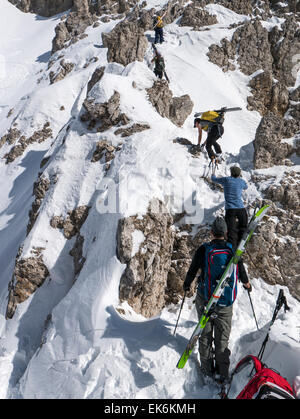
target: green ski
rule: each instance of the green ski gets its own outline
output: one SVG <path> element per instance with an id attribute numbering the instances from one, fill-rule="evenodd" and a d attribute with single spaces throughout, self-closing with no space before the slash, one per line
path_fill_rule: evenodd
<path id="1" fill-rule="evenodd" d="M 245 250 L 247 244 L 251 238 L 255 229 L 270 207 L 266 204 L 256 212 L 255 211 L 244 234 L 234 254 L 226 268 L 213 293 L 188 343 L 177 365 L 177 369 L 182 369 L 185 365 L 205 327 L 210 318 L 219 299 L 222 295 L 225 287 L 234 270 Z"/>

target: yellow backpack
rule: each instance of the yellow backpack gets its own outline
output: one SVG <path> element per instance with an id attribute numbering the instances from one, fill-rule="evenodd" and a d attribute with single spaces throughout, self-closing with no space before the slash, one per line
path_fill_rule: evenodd
<path id="1" fill-rule="evenodd" d="M 224 121 L 224 116 L 215 111 L 206 111 L 208 112 L 203 112 L 200 117 L 200 123 L 203 129 L 203 130 L 207 131 L 210 126 L 217 124 L 222 124 Z"/>
<path id="2" fill-rule="evenodd" d="M 159 28 L 163 28 L 164 24 L 163 23 L 162 17 L 160 16 L 158 16 L 157 19 L 156 27 Z"/>

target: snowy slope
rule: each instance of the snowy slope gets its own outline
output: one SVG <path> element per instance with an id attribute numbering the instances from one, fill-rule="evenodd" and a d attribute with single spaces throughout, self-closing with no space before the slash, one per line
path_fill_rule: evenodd
<path id="1" fill-rule="evenodd" d="M 96 67 L 107 64 L 105 48 L 98 48 L 102 31 L 109 32 L 118 21 L 114 21 L 86 31 L 89 36 L 65 50 L 65 59 L 77 64 L 64 80 L 49 86 L 47 60 L 58 17 L 43 19 L 23 14 L 6 1 L 2 0 L 0 23 L 1 39 L 7 39 L 0 47 L 0 57 L 5 57 L 12 81 L 3 86 L 0 120 L 0 138 L 6 131 L 15 117 L 19 128 L 29 135 L 49 121 L 53 132 L 52 137 L 43 143 L 30 145 L 22 156 L 7 166 L 2 158 L 0 165 L 1 182 L 0 241 L 2 246 L 0 284 L 1 311 L 0 326 L 0 398 L 148 398 L 215 398 L 215 386 L 202 386 L 197 374 L 195 353 L 184 370 L 177 370 L 175 366 L 194 327 L 197 316 L 191 300 L 185 303 L 176 338 L 173 333 L 179 307 L 167 307 L 158 318 L 147 320 L 135 314 L 125 305 L 125 319 L 117 313 L 119 280 L 125 267 L 117 260 L 115 239 L 118 222 L 121 217 L 145 213 L 150 200 L 155 197 L 163 200 L 168 191 L 176 190 L 178 202 L 187 201 L 195 190 L 207 223 L 223 206 L 223 195 L 210 189 L 200 178 L 207 163 L 204 155 L 195 160 L 182 145 L 172 143 L 175 137 L 188 138 L 196 144 L 197 137 L 191 116 L 180 129 L 158 114 L 147 99 L 145 88 L 151 87 L 155 78 L 148 65 L 152 56 L 150 43 L 143 63 L 134 63 L 127 66 L 108 66 L 100 84 L 93 87 L 91 94 L 100 102 L 105 102 L 117 90 L 121 96 L 121 109 L 133 122 L 148 123 L 151 129 L 122 140 L 122 150 L 116 155 L 106 179 L 104 168 L 89 161 L 100 134 L 86 133 L 79 118 L 88 83 Z M 225 121 L 225 134 L 221 142 L 228 163 L 238 161 L 245 170 L 245 178 L 249 181 L 252 168 L 252 143 L 260 118 L 259 113 L 245 111 L 249 78 L 237 71 L 226 73 L 208 61 L 206 54 L 209 45 L 231 35 L 228 25 L 247 19 L 220 6 L 210 5 L 210 10 L 217 14 L 220 23 L 201 32 L 179 27 L 174 23 L 166 27 L 166 43 L 159 48 L 164 55 L 174 95 L 189 94 L 194 103 L 194 112 L 224 106 L 241 106 L 244 110 L 237 119 L 230 113 Z M 279 288 L 268 286 L 259 278 L 254 280 L 252 297 L 261 331 L 257 331 L 247 295 L 241 287 L 235 309 L 230 345 L 232 365 L 249 352 L 256 355 L 265 336 L 265 326 L 271 319 Z M 299 332 L 300 304 L 285 291 L 291 311 L 280 314 L 271 334 L 264 360 L 278 370 L 292 382 L 300 373 L 300 353 Z M 23 243 L 22 257 L 30 257 L 33 248 L 44 248 L 43 257 L 52 278 L 19 306 L 12 320 L 5 320 L 8 283 L 11 277 L 18 248 Z M 75 284 L 73 262 L 69 252 L 74 244 L 74 239 L 69 241 L 49 223 L 53 215 L 63 215 L 80 205 L 91 205 L 89 216 L 83 226 L 85 264 Z M 38 175 L 42 157 L 51 157 L 43 173 L 50 180 L 59 173 L 58 181 L 53 183 L 42 204 L 39 217 L 25 241 L 28 212 L 32 203 L 32 186 Z M 108 178 L 118 186 L 122 204 L 119 213 L 101 213 Z M 251 184 L 245 199 L 251 201 L 260 194 Z M 120 142 L 110 129 L 102 135 L 116 145 Z M 160 7 L 165 1 L 147 1 L 149 7 Z M 85 63 L 96 55 L 99 60 L 85 68 Z M 16 73 L 15 62 L 26 68 Z M 6 144 L 0 151 L 1 157 L 9 150 Z M 15 108 L 11 117 L 5 117 L 10 108 Z M 219 172 L 225 174 L 227 169 L 223 165 Z M 134 80 L 138 88 L 131 87 Z M 50 313 L 51 319 L 44 325 Z"/>

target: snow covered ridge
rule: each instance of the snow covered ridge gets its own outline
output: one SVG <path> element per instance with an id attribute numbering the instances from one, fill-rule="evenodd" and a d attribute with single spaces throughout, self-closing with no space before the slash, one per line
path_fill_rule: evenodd
<path id="1" fill-rule="evenodd" d="M 295 75 L 295 59 L 283 64 L 280 58 L 297 38 L 297 16 L 277 15 L 263 2 L 257 2 L 258 21 L 224 7 L 225 1 L 215 4 L 201 3 L 197 21 L 187 26 L 192 3 L 170 2 L 165 29 L 166 42 L 158 47 L 165 58 L 170 85 L 157 84 L 150 68 L 153 7 L 159 10 L 168 2 L 154 0 L 129 3 L 128 16 L 121 10 L 122 2 L 111 2 L 106 9 L 80 19 L 80 11 L 75 9 L 58 21 L 57 17 L 44 20 L 21 12 L 5 1 L 0 19 L 3 43 L 0 54 L 5 60 L 5 73 L 11 77 L 2 87 L 0 126 L 1 213 L 0 217 L 1 263 L 1 398 L 216 398 L 214 387 L 200 385 L 193 362 L 183 371 L 176 371 L 175 366 L 196 319 L 191 298 L 185 306 L 176 339 L 172 336 L 182 282 L 193 251 L 207 236 L 207 224 L 223 210 L 223 193 L 200 178 L 208 162 L 204 154 L 194 155 L 190 144 L 196 142 L 192 112 L 224 106 L 242 106 L 243 112 L 225 118 L 225 133 L 221 142 L 226 161 L 220 166 L 219 173 L 224 175 L 231 163 L 239 163 L 249 184 L 246 202 L 252 205 L 256 200 L 267 199 L 273 202 L 272 211 L 253 240 L 248 262 L 249 273 L 253 280 L 253 298 L 260 328 L 270 321 L 279 287 L 283 285 L 292 311 L 280 315 L 273 329 L 265 361 L 293 382 L 299 374 L 299 310 L 297 279 L 299 254 L 296 243 L 299 238 L 299 147 L 297 142 L 299 89 L 299 72 Z M 247 352 L 257 353 L 266 330 L 256 331 L 249 302 L 241 288 L 236 306 L 230 345 L 233 366 Z M 176 126 L 171 119 L 174 100 L 189 95 L 193 107 Z M 245 46 L 249 37 L 252 55 L 259 44 L 265 51 L 247 73 L 248 53 Z M 192 209 L 200 208 L 201 220 L 191 223 Z M 75 35 L 73 24 L 81 20 L 83 33 Z M 148 206 L 155 201 L 162 210 L 151 213 Z M 124 39 L 123 34 L 134 26 L 134 37 Z M 110 197 L 116 197 L 115 211 L 111 211 Z M 175 376 L 171 385 L 166 369 Z M 215 17 L 205 26 L 207 15 Z M 157 92 L 152 102 L 149 90 Z M 266 43 L 269 33 L 273 44 Z M 106 39 L 107 48 L 103 48 L 102 40 Z"/>

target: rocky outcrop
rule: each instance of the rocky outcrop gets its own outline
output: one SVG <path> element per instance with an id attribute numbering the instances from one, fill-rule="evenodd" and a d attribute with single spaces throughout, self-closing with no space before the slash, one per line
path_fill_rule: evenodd
<path id="1" fill-rule="evenodd" d="M 18 137 L 17 133 L 21 133 L 17 130 L 9 131 L 8 137 L 7 135 L 6 140 L 9 144 L 12 141 L 19 143 L 11 148 L 11 149 L 4 157 L 6 160 L 6 164 L 13 162 L 17 158 L 21 156 L 29 145 L 35 143 L 41 143 L 45 141 L 52 136 L 52 131 L 50 127 L 50 123 L 48 122 L 44 124 L 43 129 L 36 131 L 31 137 L 27 138 L 23 135 L 18 139 L 16 138 Z"/>
<path id="2" fill-rule="evenodd" d="M 107 58 L 109 62 L 116 62 L 125 66 L 134 61 L 143 61 L 148 45 L 148 40 L 144 34 L 144 30 L 137 25 L 136 22 L 129 22 L 125 20 L 119 24 L 109 33 L 103 33 L 102 36 L 103 46 L 108 48 Z"/>
<path id="3" fill-rule="evenodd" d="M 35 249 L 36 255 L 27 259 L 17 258 L 12 278 L 9 284 L 9 291 L 8 302 L 6 312 L 6 319 L 11 319 L 16 311 L 17 305 L 28 299 L 45 281 L 49 275 L 48 270 L 43 261 L 41 253 L 41 249 Z"/>
<path id="4" fill-rule="evenodd" d="M 83 252 L 84 238 L 82 235 L 78 234 L 76 238 L 75 244 L 69 253 L 73 258 L 74 268 L 74 273 L 75 279 L 79 274 L 83 267 L 85 263 L 86 259 L 83 255 Z"/>
<path id="5" fill-rule="evenodd" d="M 267 168 L 276 165 L 286 164 L 290 166 L 290 162 L 287 159 L 295 150 L 294 146 L 286 142 L 282 142 L 282 138 L 287 138 L 284 134 L 286 131 L 286 127 L 284 119 L 270 113 L 262 119 L 260 124 L 256 132 L 254 143 L 254 166 L 256 169 Z"/>
<path id="6" fill-rule="evenodd" d="M 6 143 L 10 145 L 14 144 L 21 136 L 21 132 L 16 128 L 13 128 L 13 127 L 9 129 L 7 134 L 4 135 L 0 140 L 0 148 Z"/>
<path id="7" fill-rule="evenodd" d="M 105 66 L 100 66 L 102 67 L 98 67 L 94 72 L 89 82 L 88 81 L 87 92 L 87 97 L 91 90 L 102 78 L 104 74 L 105 70 Z"/>
<path id="8" fill-rule="evenodd" d="M 171 227 L 173 221 L 172 217 L 159 201 L 156 201 L 151 203 L 148 213 L 142 217 L 137 216 L 121 219 L 119 223 L 117 235 L 117 254 L 119 259 L 122 263 L 126 264 L 126 268 L 120 280 L 119 295 L 121 301 L 126 300 L 136 312 L 148 317 L 158 314 L 165 305 L 168 274 L 171 264 L 171 260 L 170 256 L 173 248 L 174 234 Z"/>
<path id="9" fill-rule="evenodd" d="M 73 5 L 73 0 L 8 0 L 13 4 L 17 6 L 18 8 L 24 12 L 28 12 L 35 13 L 41 16 L 48 17 L 61 13 L 70 9 Z"/>
<path id="10" fill-rule="evenodd" d="M 140 132 L 150 129 L 150 125 L 148 124 L 142 124 L 136 123 L 127 128 L 120 128 L 116 130 L 114 134 L 117 135 L 121 135 L 121 137 L 127 137 Z"/>
<path id="11" fill-rule="evenodd" d="M 129 119 L 125 114 L 120 112 L 120 95 L 116 90 L 108 101 L 104 103 L 97 103 L 93 97 L 87 97 L 83 103 L 83 107 L 85 111 L 80 118 L 82 122 L 88 123 L 88 129 L 91 130 L 95 129 L 99 132 L 103 132 L 112 127 L 113 126 L 121 125 L 125 125 L 129 123 Z"/>
<path id="12" fill-rule="evenodd" d="M 30 232 L 38 216 L 40 207 L 42 203 L 46 193 L 48 190 L 50 186 L 50 180 L 42 176 L 40 176 L 38 180 L 34 183 L 33 192 L 34 197 L 35 195 L 35 199 L 29 212 L 29 222 L 27 226 L 27 235 Z"/>
<path id="13" fill-rule="evenodd" d="M 205 9 L 197 7 L 200 2 L 194 2 L 185 7 L 181 18 L 178 26 L 191 26 L 195 30 L 199 30 L 201 27 L 211 25 L 218 23 L 216 16 L 209 14 Z"/>
<path id="14" fill-rule="evenodd" d="M 292 172 L 285 175 L 279 185 L 270 185 L 264 192 L 266 197 L 272 198 L 272 201 L 267 199 L 264 201 L 270 205 L 270 209 L 265 220 L 258 228 L 255 239 L 249 242 L 244 260 L 247 264 L 252 276 L 261 278 L 268 283 L 273 285 L 276 284 L 287 286 L 294 297 L 300 300 L 300 265 L 299 250 L 298 245 L 300 237 L 299 205 L 300 201 L 299 182 L 300 178 L 299 173 Z M 259 176 L 259 181 L 263 182 L 263 176 Z"/>
<path id="15" fill-rule="evenodd" d="M 58 72 L 56 73 L 52 71 L 49 74 L 50 84 L 53 84 L 64 79 L 73 69 L 75 66 L 75 64 L 70 62 L 66 62 L 64 59 L 59 62 L 60 66 Z"/>
<path id="16" fill-rule="evenodd" d="M 86 206 L 81 206 L 73 210 L 68 211 L 66 218 L 59 216 L 55 216 L 51 219 L 50 223 L 51 227 L 56 228 L 63 230 L 63 233 L 66 239 L 70 239 L 75 236 L 79 233 L 82 226 L 87 219 L 90 207 Z"/>
<path id="17" fill-rule="evenodd" d="M 105 165 L 105 168 L 104 166 L 106 172 L 110 169 L 111 161 L 115 158 L 115 154 L 119 151 L 120 151 L 122 146 L 121 145 L 117 146 L 114 146 L 105 139 L 102 139 L 104 140 L 100 140 L 96 145 L 96 148 L 93 154 L 92 160 L 90 161 L 95 162 L 99 162 Z"/>
<path id="18" fill-rule="evenodd" d="M 273 75 L 270 71 L 266 71 L 252 78 L 249 84 L 252 90 L 252 96 L 247 97 L 248 103 L 248 108 L 250 111 L 253 110 L 259 111 L 264 117 L 269 111 L 280 116 L 283 117 L 289 108 L 290 104 L 289 97 L 289 92 L 287 88 L 281 83 L 277 81 L 274 81 Z"/>
<path id="19" fill-rule="evenodd" d="M 249 21 L 237 28 L 233 35 L 232 40 L 228 41 L 226 38 L 221 41 L 221 46 L 215 45 L 210 46 L 208 54 L 210 61 L 222 67 L 223 71 L 234 70 L 235 68 L 234 62 L 236 59 L 240 69 L 245 75 L 250 75 L 259 70 L 272 71 L 273 58 L 271 52 L 271 47 L 269 43 L 269 33 L 262 25 L 258 19 L 253 21 Z"/>
<path id="20" fill-rule="evenodd" d="M 74 4 L 72 10 L 65 19 L 65 20 L 59 23 L 55 29 L 55 36 L 52 42 L 52 54 L 72 44 L 85 37 L 84 33 L 87 28 L 95 23 L 98 19 L 96 15 L 92 12 L 93 10 L 92 2 L 89 0 L 73 0 Z"/>
<path id="21" fill-rule="evenodd" d="M 174 124 L 178 126 L 182 126 L 187 118 L 191 114 L 194 105 L 188 94 L 180 97 L 173 97 L 172 91 L 170 90 L 166 81 L 155 81 L 152 87 L 147 90 L 149 100 L 161 116 L 170 119 Z"/>

